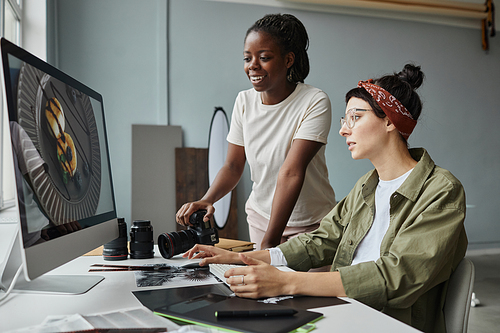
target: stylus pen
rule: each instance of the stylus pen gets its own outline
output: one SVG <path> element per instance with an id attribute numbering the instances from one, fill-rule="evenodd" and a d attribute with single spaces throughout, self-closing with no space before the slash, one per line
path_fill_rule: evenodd
<path id="1" fill-rule="evenodd" d="M 259 317 L 282 316 L 292 316 L 298 312 L 293 309 L 274 309 L 272 310 L 261 310 L 239 311 L 216 311 L 214 315 L 218 318 L 226 318 L 247 317 Z"/>

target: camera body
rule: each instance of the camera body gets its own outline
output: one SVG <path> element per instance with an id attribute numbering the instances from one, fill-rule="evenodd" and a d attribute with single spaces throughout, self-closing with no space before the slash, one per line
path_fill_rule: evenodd
<path id="1" fill-rule="evenodd" d="M 219 242 L 218 233 L 217 228 L 211 228 L 210 221 L 204 222 L 203 218 L 206 213 L 206 210 L 199 210 L 191 215 L 189 221 L 193 225 L 188 227 L 188 230 L 191 230 L 195 232 L 194 236 L 196 240 L 196 244 L 214 245 Z"/>
<path id="2" fill-rule="evenodd" d="M 190 249 L 196 244 L 213 245 L 219 242 L 218 232 L 216 228 L 211 228 L 210 221 L 204 222 L 203 218 L 207 211 L 205 210 L 199 210 L 192 214 L 189 219 L 192 226 L 189 226 L 187 230 L 183 230 L 178 232 L 164 233 L 159 235 L 158 240 L 158 246 L 161 254 L 164 258 L 168 259 L 176 255 L 184 252 Z"/>

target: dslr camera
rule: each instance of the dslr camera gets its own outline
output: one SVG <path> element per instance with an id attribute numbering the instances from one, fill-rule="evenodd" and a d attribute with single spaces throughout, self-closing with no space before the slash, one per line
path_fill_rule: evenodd
<path id="1" fill-rule="evenodd" d="M 168 259 L 176 255 L 184 252 L 190 249 L 196 244 L 213 245 L 219 242 L 218 232 L 216 228 L 211 228 L 210 221 L 204 222 L 203 218 L 207 211 L 205 210 L 198 210 L 191 215 L 189 219 L 192 226 L 188 226 L 188 229 L 177 232 L 165 233 L 160 234 L 158 238 L 158 246 L 161 254 L 164 258 Z"/>

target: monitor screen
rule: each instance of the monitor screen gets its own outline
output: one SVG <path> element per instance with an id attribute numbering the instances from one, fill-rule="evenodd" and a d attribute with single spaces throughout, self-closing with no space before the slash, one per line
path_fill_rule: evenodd
<path id="1" fill-rule="evenodd" d="M 104 243 L 117 237 L 116 213 L 107 140 L 102 95 L 6 40 L 1 39 L 3 79 L 8 116 L 3 119 L 4 123 L 8 121 L 8 126 L 2 125 L 10 131 L 13 169 L 17 196 L 17 206 L 26 277 L 32 279 Z M 106 223 L 113 226 L 103 227 Z M 7 158 L 2 163 L 9 163 Z"/>

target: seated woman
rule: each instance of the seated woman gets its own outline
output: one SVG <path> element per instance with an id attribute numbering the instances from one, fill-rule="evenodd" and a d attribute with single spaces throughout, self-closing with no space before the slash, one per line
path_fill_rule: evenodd
<path id="1" fill-rule="evenodd" d="M 467 239 L 464 227 L 465 209 L 465 194 L 462 185 L 450 172 L 435 165 L 425 149 L 408 149 L 407 140 L 414 128 L 422 108 L 420 99 L 415 90 L 421 85 L 424 76 L 419 67 L 408 65 L 399 73 L 385 76 L 378 79 L 359 82 L 358 86 L 346 94 L 347 109 L 341 123 L 340 135 L 345 138 L 353 159 L 369 159 L 375 168 L 359 179 L 351 192 L 328 213 L 317 230 L 296 237 L 272 249 L 239 254 L 208 246 L 196 245 L 184 255 L 190 258 L 202 258 L 200 265 L 215 263 L 243 263 L 249 266 L 228 270 L 225 276 L 236 296 L 254 298 L 291 294 L 350 297 L 382 311 L 425 332 L 445 332 L 443 309 L 448 279 L 466 253 Z M 332 264 L 331 272 L 306 272 L 309 268 L 322 266 Z M 272 265 L 286 264 L 298 272 L 282 272 Z"/>

